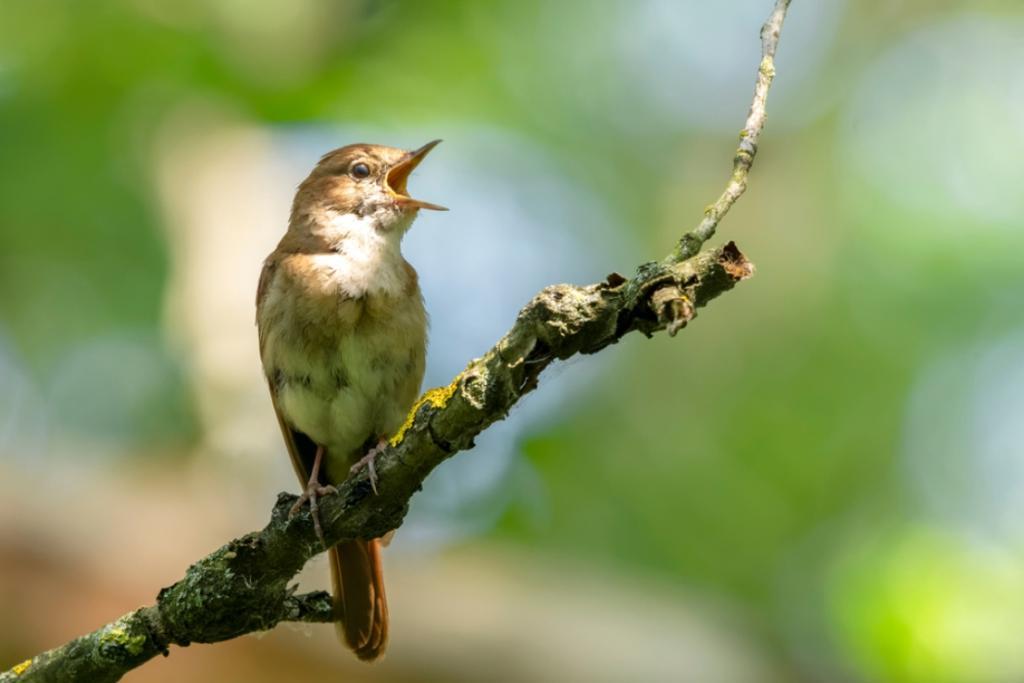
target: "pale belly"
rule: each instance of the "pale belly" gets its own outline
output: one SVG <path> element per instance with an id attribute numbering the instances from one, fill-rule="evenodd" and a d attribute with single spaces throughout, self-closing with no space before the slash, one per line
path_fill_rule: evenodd
<path id="1" fill-rule="evenodd" d="M 334 357 L 322 357 L 319 362 L 294 364 L 295 371 L 284 377 L 278 392 L 279 404 L 287 420 L 318 443 L 326 445 L 333 459 L 342 455 L 350 459 L 358 456 L 368 440 L 390 436 L 402 423 L 415 397 L 422 374 L 418 360 L 423 351 L 412 347 L 404 340 L 382 339 L 357 332 L 339 337 Z"/>
<path id="2" fill-rule="evenodd" d="M 289 424 L 326 448 L 328 481 L 343 479 L 349 466 L 364 454 L 366 447 L 392 435 L 402 424 L 418 393 L 424 370 L 426 335 L 425 315 L 418 294 L 400 303 L 368 300 L 346 304 L 348 308 L 335 314 L 309 316 L 310 310 L 294 305 L 269 335 L 264 350 L 264 359 L 279 408 Z"/>

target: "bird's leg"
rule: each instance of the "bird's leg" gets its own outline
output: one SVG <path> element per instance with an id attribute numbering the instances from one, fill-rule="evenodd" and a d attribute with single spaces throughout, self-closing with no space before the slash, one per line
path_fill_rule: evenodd
<path id="1" fill-rule="evenodd" d="M 336 488 L 330 485 L 324 486 L 319 483 L 319 472 L 325 448 L 318 444 L 314 461 L 306 488 L 289 511 L 289 518 L 294 517 L 305 503 L 309 500 L 311 516 L 313 520 L 316 533 L 322 544 L 326 545 L 318 513 L 318 497 L 336 493 Z"/>
<path id="2" fill-rule="evenodd" d="M 387 447 L 388 443 L 387 438 L 381 438 L 376 445 L 367 452 L 362 458 L 352 465 L 350 469 L 350 474 L 355 475 L 365 467 L 368 471 L 369 480 L 374 494 L 378 494 L 377 483 L 377 478 L 374 461 L 377 456 Z"/>

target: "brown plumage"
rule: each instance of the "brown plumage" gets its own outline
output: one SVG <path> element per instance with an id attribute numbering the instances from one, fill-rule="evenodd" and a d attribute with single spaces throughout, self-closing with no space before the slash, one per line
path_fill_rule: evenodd
<path id="1" fill-rule="evenodd" d="M 375 446 L 398 429 L 417 396 L 424 371 L 427 321 L 415 271 L 400 253 L 400 241 L 420 208 L 443 208 L 408 197 L 406 178 L 437 141 L 412 152 L 375 145 L 350 145 L 326 154 L 298 189 L 286 234 L 265 261 L 257 293 L 257 320 L 261 357 L 277 417 L 297 475 L 306 488 L 299 504 L 309 500 L 318 532 L 317 497 L 327 494 L 355 468 L 368 463 L 375 488 L 372 460 Z M 360 659 L 374 660 L 384 652 L 388 633 L 388 612 L 381 568 L 380 539 L 344 541 L 330 550 L 330 562 L 339 633 Z"/>

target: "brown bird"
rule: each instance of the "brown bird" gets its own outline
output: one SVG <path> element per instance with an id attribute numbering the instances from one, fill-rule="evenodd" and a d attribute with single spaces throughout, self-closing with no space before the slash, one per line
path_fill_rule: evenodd
<path id="1" fill-rule="evenodd" d="M 383 444 L 402 424 L 419 391 L 425 364 L 427 319 L 415 269 L 404 259 L 399 246 L 420 209 L 445 210 L 440 206 L 409 197 L 406 186 L 409 175 L 440 140 L 435 140 L 412 152 L 378 145 L 354 144 L 327 153 L 297 189 L 286 234 L 265 261 L 257 291 L 257 322 L 261 357 L 276 414 L 295 469 L 305 489 L 291 514 L 308 500 L 318 535 L 323 539 L 316 501 L 361 467 L 367 467 L 374 490 L 378 487 L 372 461 Z M 374 660 L 384 652 L 388 633 L 388 614 L 380 559 L 381 539 L 344 541 L 330 550 L 333 591 L 339 634 L 360 659 Z"/>

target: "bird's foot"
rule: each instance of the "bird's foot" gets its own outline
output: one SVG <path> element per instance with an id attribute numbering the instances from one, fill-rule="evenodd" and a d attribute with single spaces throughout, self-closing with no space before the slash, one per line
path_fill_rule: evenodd
<path id="1" fill-rule="evenodd" d="M 365 467 L 367 470 L 371 487 L 375 495 L 378 495 L 377 480 L 377 476 L 374 462 L 376 457 L 387 447 L 388 443 L 386 439 L 381 439 L 376 446 L 370 449 L 362 458 L 352 465 L 350 469 L 350 474 L 355 475 Z"/>
<path id="2" fill-rule="evenodd" d="M 315 474 L 308 482 L 306 488 L 292 507 L 289 512 L 289 518 L 294 517 L 308 501 L 311 515 L 313 520 L 315 531 L 322 544 L 326 546 L 325 540 L 319 516 L 318 503 L 318 497 L 329 495 L 338 492 L 334 486 L 324 486 L 319 483 Z"/>

